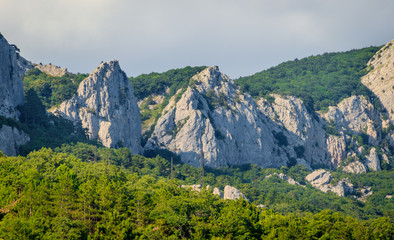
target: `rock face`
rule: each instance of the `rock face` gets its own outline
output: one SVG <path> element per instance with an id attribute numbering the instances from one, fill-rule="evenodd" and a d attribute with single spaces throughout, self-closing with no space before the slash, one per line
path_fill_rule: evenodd
<path id="1" fill-rule="evenodd" d="M 332 178 L 331 174 L 327 171 L 323 169 L 318 169 L 320 170 L 316 170 L 308 175 L 307 175 L 305 179 L 314 187 L 324 192 L 326 192 L 331 189 L 331 187 L 330 182 Z"/>
<path id="2" fill-rule="evenodd" d="M 111 61 L 107 63 L 103 63 L 86 78 L 80 83 L 77 93 L 73 98 L 62 103 L 58 109 L 54 110 L 55 114 L 60 115 L 78 124 L 82 124 L 82 127 L 88 129 L 89 139 L 98 139 L 105 147 L 126 147 L 132 150 L 135 155 L 141 152 L 140 140 L 141 132 L 141 124 L 139 111 L 132 87 L 126 75 L 120 68 L 118 61 Z"/>
<path id="3" fill-rule="evenodd" d="M 49 75 L 55 76 L 56 77 L 60 77 L 68 73 L 67 68 L 63 68 L 50 64 L 46 65 L 40 64 L 36 64 L 38 65 L 34 65 L 34 68 L 36 68 L 45 73 Z"/>
<path id="4" fill-rule="evenodd" d="M 374 68 L 370 71 L 367 75 L 362 78 L 362 83 L 367 87 L 377 96 L 384 107 L 387 111 L 390 117 L 390 121 L 394 121 L 394 40 L 392 40 L 376 53 L 374 57 L 369 61 L 368 65 Z"/>
<path id="5" fill-rule="evenodd" d="M 30 137 L 25 133 L 22 131 L 15 128 L 9 126 L 3 125 L 0 129 L 0 151 L 9 156 L 16 156 L 18 152 L 19 151 L 17 151 L 20 146 L 25 144 L 30 141 Z"/>
<path id="6" fill-rule="evenodd" d="M 276 167 L 285 166 L 289 160 L 288 156 L 296 156 L 293 147 L 288 146 L 286 138 L 282 133 L 283 129 L 261 113 L 255 101 L 248 94 L 243 94 L 235 86 L 232 80 L 220 72 L 217 67 L 209 67 L 192 78 L 194 86 L 189 86 L 185 92 L 176 94 L 181 98 L 176 102 L 177 95 L 172 98 L 159 119 L 152 135 L 145 146 L 146 150 L 165 148 L 178 154 L 183 162 L 199 167 L 201 152 L 206 166 L 216 167 L 249 163 L 255 163 L 263 167 Z"/>
<path id="7" fill-rule="evenodd" d="M 18 120 L 19 111 L 15 108 L 20 105 L 24 104 L 24 98 L 23 79 L 26 69 L 32 64 L 19 55 L 17 47 L 14 45 L 10 45 L 4 37 L 0 33 L 0 116 L 17 120 Z M 20 146 L 31 140 L 28 135 L 22 131 L 16 128 L 5 125 L 1 125 L 0 128 L 0 151 L 7 155 L 17 155 L 19 146 Z"/>
<path id="8" fill-rule="evenodd" d="M 227 199 L 234 200 L 241 198 L 244 198 L 242 199 L 247 200 L 245 196 L 236 188 L 228 185 L 226 185 L 224 189 L 223 199 Z"/>
<path id="9" fill-rule="evenodd" d="M 23 78 L 25 71 L 23 64 L 25 60 L 17 54 L 17 49 L 15 45 L 10 45 L 4 37 L 0 33 L 0 116 L 8 118 L 18 119 L 18 111 L 16 110 L 16 106 L 24 104 Z"/>
<path id="10" fill-rule="evenodd" d="M 373 148 L 370 150 L 370 154 L 366 157 L 366 165 L 368 166 L 369 170 L 374 171 L 381 171 L 380 162 L 376 149 L 377 148 Z"/>
<path id="11" fill-rule="evenodd" d="M 289 145 L 294 146 L 295 151 L 298 164 L 302 164 L 306 161 L 308 169 L 310 165 L 327 165 L 327 159 L 325 150 L 325 133 L 321 121 L 317 115 L 312 115 L 306 108 L 300 99 L 290 96 L 285 97 L 275 94 L 270 95 L 275 100 L 271 103 L 264 99 L 260 99 L 258 103 L 260 110 L 273 121 L 281 126 L 285 129 L 284 133 L 288 139 Z"/>
<path id="12" fill-rule="evenodd" d="M 366 169 L 365 165 L 358 161 L 351 163 L 345 167 L 343 169 L 344 172 L 353 173 L 357 174 L 366 173 L 367 169 Z"/>

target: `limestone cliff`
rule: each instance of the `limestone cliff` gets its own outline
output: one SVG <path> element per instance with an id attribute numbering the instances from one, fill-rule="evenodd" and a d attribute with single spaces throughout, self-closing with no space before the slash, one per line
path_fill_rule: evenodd
<path id="1" fill-rule="evenodd" d="M 11 118 L 18 119 L 18 112 L 15 108 L 19 105 L 23 105 L 24 101 L 23 78 L 25 71 L 19 59 L 25 60 L 19 56 L 18 50 L 15 45 L 10 45 L 4 37 L 0 34 L 0 116 Z"/>
<path id="2" fill-rule="evenodd" d="M 376 53 L 374 57 L 370 60 L 368 64 L 372 70 L 368 74 L 362 78 L 362 83 L 367 87 L 377 96 L 384 107 L 387 111 L 390 117 L 391 121 L 394 121 L 394 40 L 392 40 Z"/>
<path id="3" fill-rule="evenodd" d="M 19 55 L 19 49 L 14 45 L 10 45 L 4 37 L 0 33 L 0 116 L 7 118 L 11 118 L 17 121 L 19 113 L 17 109 L 17 106 L 24 104 L 24 98 L 23 79 L 26 69 L 32 64 Z M 10 126 L 4 125 L 0 122 L 0 151 L 3 151 L 7 155 L 17 155 L 19 146 L 20 146 L 31 140 L 28 135 L 22 131 Z"/>
<path id="4" fill-rule="evenodd" d="M 105 147 L 126 147 L 132 150 L 133 153 L 138 154 L 141 152 L 140 142 L 141 128 L 141 124 L 139 111 L 132 87 L 126 75 L 120 68 L 118 61 L 111 61 L 107 63 L 103 63 L 86 78 L 80 83 L 77 93 L 73 98 L 62 103 L 59 108 L 55 109 L 53 112 L 73 121 L 78 124 L 82 124 L 82 127 L 88 129 L 89 139 L 98 139 Z"/>
<path id="5" fill-rule="evenodd" d="M 256 102 L 248 94 L 244 94 L 237 88 L 229 77 L 219 72 L 218 67 L 209 67 L 192 78 L 192 85 L 188 87 L 184 93 L 180 92 L 172 98 L 159 119 L 152 135 L 145 146 L 146 150 L 165 148 L 178 154 L 183 162 L 196 166 L 199 165 L 201 153 L 202 153 L 205 165 L 213 167 L 254 163 L 264 167 L 280 167 L 288 164 L 289 156 L 295 157 L 295 152 L 282 134 L 283 128 L 273 122 L 261 112 Z"/>

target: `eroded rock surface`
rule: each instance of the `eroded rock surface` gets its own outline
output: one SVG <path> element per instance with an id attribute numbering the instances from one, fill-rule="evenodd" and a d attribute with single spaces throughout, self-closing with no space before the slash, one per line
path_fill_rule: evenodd
<path id="1" fill-rule="evenodd" d="M 140 139 L 141 137 L 141 124 L 139 110 L 134 94 L 133 89 L 126 75 L 120 68 L 118 61 L 111 61 L 107 63 L 103 63 L 86 78 L 80 83 L 77 94 L 73 98 L 62 103 L 59 108 L 53 111 L 55 113 L 75 122 L 77 124 L 82 124 L 82 127 L 88 129 L 89 139 L 98 139 L 105 147 L 125 147 L 131 149 L 134 154 L 141 153 Z"/>

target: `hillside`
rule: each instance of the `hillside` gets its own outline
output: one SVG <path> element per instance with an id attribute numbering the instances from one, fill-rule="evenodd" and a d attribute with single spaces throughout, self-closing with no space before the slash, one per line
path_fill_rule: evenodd
<path id="1" fill-rule="evenodd" d="M 314 214 L 306 214 L 309 210 L 308 206 L 313 207 L 321 200 L 323 195 L 318 193 L 310 195 L 315 190 L 311 189 L 302 193 L 309 195 L 309 203 L 299 202 L 304 215 L 294 214 L 284 215 L 259 207 L 244 200 L 223 200 L 208 191 L 196 192 L 179 187 L 185 181 L 177 180 L 168 180 L 168 162 L 161 158 L 149 159 L 137 156 L 131 156 L 131 152 L 126 149 L 99 149 L 85 145 L 63 146 L 55 151 L 44 149 L 31 153 L 25 158 L 0 156 L 0 179 L 2 183 L 0 194 L 0 237 L 6 239 L 36 239 L 59 238 L 87 239 L 91 238 L 104 239 L 126 239 L 137 238 L 146 239 L 181 238 L 204 239 L 220 238 L 257 239 L 273 238 L 312 239 L 324 237 L 358 239 L 389 239 L 394 233 L 392 220 L 387 217 L 380 217 L 367 221 L 347 216 L 338 212 L 313 210 Z M 273 192 L 265 194 L 269 202 L 282 195 L 277 196 L 278 188 L 281 184 L 276 180 L 271 180 L 268 184 Z M 183 174 L 199 176 L 197 169 L 184 166 L 180 167 L 178 177 L 182 178 Z M 346 199 L 347 204 L 340 204 L 351 213 L 356 209 L 355 215 L 360 207 Z M 293 189 L 287 193 L 289 199 L 303 197 Z M 219 176 L 215 178 L 209 177 L 207 182 L 220 181 L 225 184 L 226 180 Z M 366 207 L 368 214 L 373 214 L 373 208 Z M 258 169 L 251 169 L 244 173 L 250 174 Z M 328 197 L 340 203 L 339 197 Z M 86 153 L 91 153 L 93 158 L 88 158 Z M 254 184 L 247 184 L 251 189 Z M 330 205 L 330 200 L 323 201 Z M 102 156 L 95 160 L 94 156 Z M 112 164 L 125 166 L 119 167 Z"/>
<path id="2" fill-rule="evenodd" d="M 368 72 L 367 63 L 381 47 L 370 47 L 361 49 L 335 53 L 327 53 L 320 55 L 295 60 L 282 63 L 276 66 L 249 76 L 236 79 L 235 82 L 240 85 L 243 90 L 249 93 L 254 97 L 263 97 L 267 98 L 269 94 L 274 93 L 282 95 L 294 96 L 302 99 L 307 107 L 311 110 L 327 110 L 328 106 L 334 106 L 344 99 L 353 95 L 358 95 L 371 96 L 370 91 L 362 84 L 360 79 Z"/>

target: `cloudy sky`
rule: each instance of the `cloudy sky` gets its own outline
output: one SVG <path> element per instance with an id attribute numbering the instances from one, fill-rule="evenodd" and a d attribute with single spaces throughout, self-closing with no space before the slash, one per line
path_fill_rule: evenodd
<path id="1" fill-rule="evenodd" d="M 10 43 L 16 44 L 21 50 L 21 55 L 36 63 L 50 63 L 68 68 L 72 72 L 80 72 L 89 73 L 98 66 L 100 62 L 118 59 L 124 71 L 131 77 L 142 73 L 159 72 L 186 66 L 218 65 L 222 71 L 233 78 L 250 75 L 288 60 L 335 51 L 344 51 L 352 49 L 385 44 L 394 38 L 394 0 L 388 0 L 194 0 L 31 0 L 0 0 L 0 31 Z"/>

